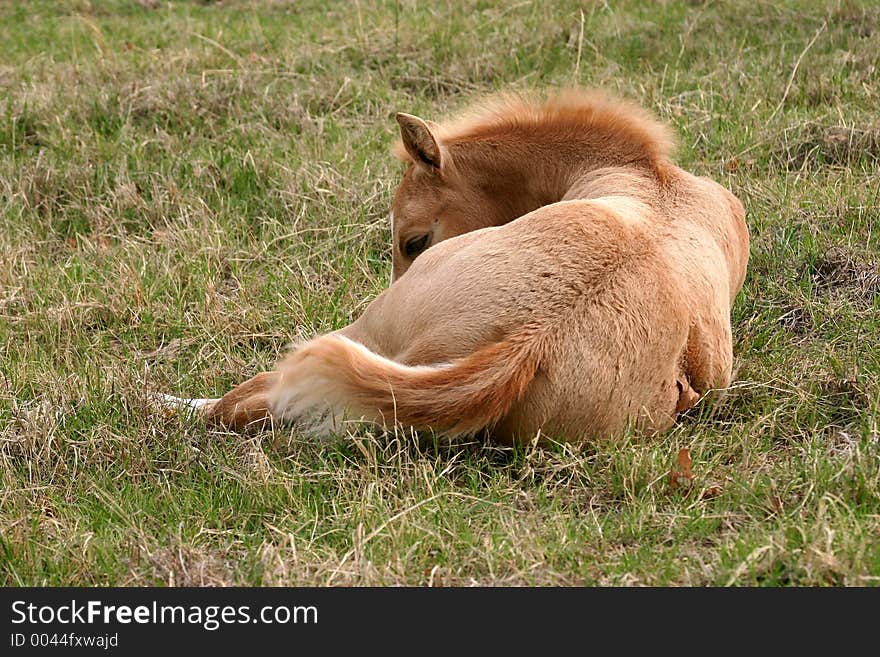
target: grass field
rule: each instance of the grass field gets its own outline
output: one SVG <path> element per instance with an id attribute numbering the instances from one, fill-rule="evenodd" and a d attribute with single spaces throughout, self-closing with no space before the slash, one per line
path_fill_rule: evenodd
<path id="1" fill-rule="evenodd" d="M 338 2 L 197 2 L 72 0 L 0 4 L 0 584 L 11 585 L 474 585 L 871 585 L 880 582 L 880 119 L 880 5 L 857 1 L 655 2 Z M 387 283 L 390 265 L 388 209 L 402 167 L 389 154 L 398 110 L 440 119 L 486 92 L 575 84 L 602 86 L 643 103 L 675 126 L 681 138 L 678 160 L 687 170 L 722 181 L 744 202 L 753 239 L 749 277 L 733 311 L 737 381 L 724 400 L 701 404 L 664 436 L 585 447 L 502 449 L 355 429 L 328 445 L 286 429 L 245 437 L 208 430 L 197 421 L 161 414 L 148 401 L 153 391 L 209 397 L 272 365 L 291 341 L 346 325 Z M 692 458 L 692 477 L 673 487 L 669 476 L 683 447 Z"/>

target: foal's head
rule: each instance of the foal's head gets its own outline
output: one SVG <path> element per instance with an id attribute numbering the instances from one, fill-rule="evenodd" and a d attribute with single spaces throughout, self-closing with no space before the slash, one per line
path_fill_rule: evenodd
<path id="1" fill-rule="evenodd" d="M 392 204 L 391 220 L 392 236 L 392 282 L 405 273 L 415 259 L 429 247 L 443 240 L 483 227 L 502 223 L 505 219 L 498 203 L 493 201 L 479 178 L 464 162 L 455 157 L 454 150 L 441 139 L 439 126 L 408 114 L 399 113 L 396 117 L 402 131 L 398 155 L 408 164 Z"/>

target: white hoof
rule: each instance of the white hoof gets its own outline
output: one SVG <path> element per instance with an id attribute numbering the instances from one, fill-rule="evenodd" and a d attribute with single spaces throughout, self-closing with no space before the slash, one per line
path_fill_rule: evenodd
<path id="1" fill-rule="evenodd" d="M 156 393 L 155 398 L 157 403 L 162 406 L 171 409 L 192 411 L 201 410 L 206 411 L 220 399 L 213 398 L 183 398 L 161 393 Z"/>

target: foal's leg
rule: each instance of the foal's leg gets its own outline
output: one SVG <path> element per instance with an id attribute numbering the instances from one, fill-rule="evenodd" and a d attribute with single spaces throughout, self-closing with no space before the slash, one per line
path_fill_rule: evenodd
<path id="1" fill-rule="evenodd" d="M 712 389 L 726 388 L 730 383 L 732 376 L 733 353 L 731 329 L 728 308 L 719 308 L 712 311 L 703 317 L 699 317 L 690 330 L 687 343 L 684 367 L 684 373 L 690 386 L 701 395 Z"/>
<path id="2" fill-rule="evenodd" d="M 208 423 L 217 424 L 236 431 L 240 431 L 252 425 L 258 426 L 272 418 L 269 401 L 270 393 L 280 379 L 280 374 L 277 370 L 264 372 L 238 385 L 218 400 L 197 400 L 205 402 L 196 407 L 204 410 Z M 355 324 L 336 332 L 355 341 L 363 343 L 375 350 L 373 342 L 362 328 Z M 281 418 L 274 418 L 280 422 Z"/>
<path id="3" fill-rule="evenodd" d="M 240 431 L 253 424 L 258 424 L 271 418 L 268 403 L 268 394 L 278 379 L 278 373 L 274 371 L 261 373 L 237 386 L 206 408 L 206 417 L 209 423 L 215 423 L 234 430 Z"/>

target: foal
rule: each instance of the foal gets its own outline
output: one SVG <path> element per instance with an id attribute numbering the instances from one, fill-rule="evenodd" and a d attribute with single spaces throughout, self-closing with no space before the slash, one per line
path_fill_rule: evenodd
<path id="1" fill-rule="evenodd" d="M 673 140 L 669 129 L 639 108 L 595 94 L 568 91 L 541 103 L 509 98 L 457 122 L 439 125 L 400 113 L 401 140 L 394 150 L 408 164 L 392 205 L 393 281 L 350 326 L 299 345 L 277 368 L 241 384 L 218 400 L 193 400 L 209 420 L 238 430 L 260 420 L 297 421 L 313 415 L 361 417 L 379 424 L 399 423 L 451 435 L 483 433 L 500 442 L 528 440 L 538 433 L 572 441 L 620 435 L 629 424 L 646 433 L 664 430 L 704 392 L 730 384 L 732 363 L 730 308 L 746 274 L 749 240 L 742 204 L 728 191 L 709 179 L 692 176 L 670 162 Z"/>

